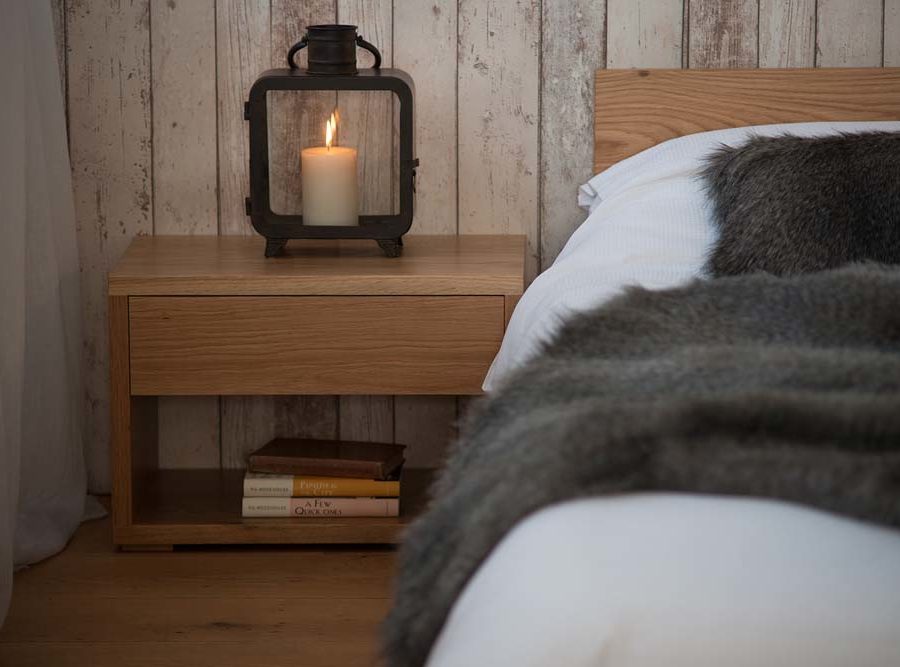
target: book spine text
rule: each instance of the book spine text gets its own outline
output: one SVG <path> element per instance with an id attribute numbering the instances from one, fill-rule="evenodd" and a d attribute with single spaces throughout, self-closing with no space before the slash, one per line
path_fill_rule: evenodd
<path id="1" fill-rule="evenodd" d="M 243 498 L 242 517 L 295 517 L 299 518 L 372 517 L 388 517 L 399 516 L 399 500 L 395 498 L 318 498 Z"/>
<path id="2" fill-rule="evenodd" d="M 248 474 L 244 480 L 244 497 L 399 497 L 399 481 L 383 481 L 343 478 L 302 476 L 256 475 Z"/>

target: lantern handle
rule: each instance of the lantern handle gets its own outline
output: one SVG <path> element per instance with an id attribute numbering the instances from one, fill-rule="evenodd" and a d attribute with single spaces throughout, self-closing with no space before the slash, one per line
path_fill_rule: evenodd
<path id="1" fill-rule="evenodd" d="M 292 46 L 287 55 L 287 60 L 289 68 L 293 70 L 298 68 L 294 61 L 295 56 L 299 51 L 308 46 L 308 39 L 305 35 L 301 40 Z"/>
<path id="2" fill-rule="evenodd" d="M 380 69 L 382 57 L 377 48 L 372 44 L 367 41 L 361 36 L 357 36 L 356 42 L 358 46 L 370 52 L 374 57 L 374 63 L 372 67 L 374 69 Z"/>

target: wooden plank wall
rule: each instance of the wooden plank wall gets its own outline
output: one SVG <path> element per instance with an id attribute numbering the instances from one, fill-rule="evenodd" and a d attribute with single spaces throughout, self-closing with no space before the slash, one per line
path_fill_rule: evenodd
<path id="1" fill-rule="evenodd" d="M 66 90 L 82 270 L 87 390 L 85 433 L 93 490 L 108 489 L 108 402 L 104 275 L 135 234 L 250 234 L 242 203 L 247 187 L 247 139 L 240 108 L 257 73 L 282 63 L 286 49 L 310 22 L 358 22 L 364 35 L 382 48 L 386 62 L 411 72 L 417 84 L 418 209 L 414 229 L 418 233 L 527 233 L 529 278 L 550 264 L 584 215 L 574 204 L 575 188 L 591 175 L 592 71 L 598 67 L 669 67 L 900 66 L 900 0 L 442 0 L 52 0 L 63 86 Z M 423 397 L 173 398 L 160 402 L 161 460 L 167 466 L 237 466 L 246 451 L 276 433 L 396 440 L 412 445 L 411 460 L 420 464 L 438 462 L 463 401 Z M 276 130 L 296 137 L 315 131 L 332 100 L 325 95 L 312 110 L 286 106 Z M 368 126 L 392 113 L 389 102 L 374 97 L 343 133 L 371 147 L 385 139 Z M 362 165 L 367 204 L 395 194 L 391 173 Z M 296 203 L 296 184 L 286 179 L 276 188 L 283 201 Z M 295 157 L 274 150 L 273 163 L 287 164 Z"/>

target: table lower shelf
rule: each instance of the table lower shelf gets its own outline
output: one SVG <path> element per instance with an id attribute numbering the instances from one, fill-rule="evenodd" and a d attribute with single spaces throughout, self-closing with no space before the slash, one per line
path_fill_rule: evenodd
<path id="1" fill-rule="evenodd" d="M 158 470 L 135 482 L 133 521 L 130 525 L 117 527 L 115 533 L 115 544 L 131 547 L 166 545 L 233 544 L 390 544 L 400 542 L 403 529 L 424 507 L 427 489 L 433 474 L 432 470 L 410 469 L 403 474 L 399 517 L 320 519 L 275 518 L 247 519 L 241 517 L 241 505 L 243 470 Z"/>

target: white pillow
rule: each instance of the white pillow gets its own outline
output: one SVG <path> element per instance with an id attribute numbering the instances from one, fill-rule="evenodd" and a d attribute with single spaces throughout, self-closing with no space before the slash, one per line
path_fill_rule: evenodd
<path id="1" fill-rule="evenodd" d="M 900 122 L 834 122 L 766 125 L 705 132 L 669 140 L 614 165 L 579 188 L 579 204 L 591 212 L 588 218 L 573 234 L 553 264 L 531 284 L 516 307 L 500 349 L 482 385 L 485 391 L 495 390 L 506 376 L 534 356 L 542 343 L 550 339 L 569 315 L 596 307 L 620 293 L 625 286 L 638 285 L 651 289 L 673 288 L 701 275 L 707 251 L 715 238 L 714 227 L 698 175 L 705 157 L 720 144 L 738 145 L 752 136 L 768 136 L 788 133 L 798 136 L 821 136 L 845 132 L 900 131 Z"/>

